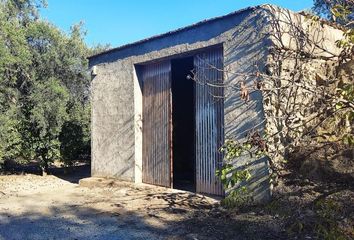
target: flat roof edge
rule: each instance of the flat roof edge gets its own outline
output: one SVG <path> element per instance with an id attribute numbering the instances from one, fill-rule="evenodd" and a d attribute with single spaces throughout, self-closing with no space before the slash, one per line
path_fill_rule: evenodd
<path id="1" fill-rule="evenodd" d="M 89 61 L 94 58 L 96 58 L 108 54 L 133 47 L 154 40 L 162 38 L 188 30 L 216 21 L 226 18 L 238 15 L 248 11 L 253 11 L 271 6 L 276 7 L 280 9 L 289 10 L 278 6 L 270 4 L 264 4 L 260 5 L 252 6 L 245 8 L 220 16 L 203 20 L 190 25 L 186 26 L 170 31 L 160 34 L 149 37 L 130 43 L 119 46 L 87 57 Z M 320 18 L 320 22 L 336 29 L 343 30 L 343 27 L 337 24 L 332 23 L 327 20 Z M 293 12 L 306 17 L 312 16 L 307 13 L 302 11 L 298 12 Z"/>
<path id="2" fill-rule="evenodd" d="M 109 54 L 109 53 L 121 50 L 141 44 L 153 40 L 161 38 L 168 36 L 197 27 L 206 24 L 225 18 L 233 16 L 240 14 L 244 12 L 255 10 L 260 8 L 265 5 L 257 5 L 259 6 L 254 6 L 241 9 L 230 13 L 225 15 L 212 18 L 203 20 L 196 23 L 167 32 L 149 37 L 138 41 L 122 45 L 123 46 L 116 47 L 102 52 L 88 57 L 89 60 L 93 58 L 100 57 L 98 56 Z"/>

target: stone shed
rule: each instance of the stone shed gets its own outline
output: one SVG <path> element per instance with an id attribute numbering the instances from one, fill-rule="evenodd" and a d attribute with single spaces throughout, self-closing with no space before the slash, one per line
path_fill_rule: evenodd
<path id="1" fill-rule="evenodd" d="M 311 57 L 302 68 L 308 68 L 307 74 L 302 76 L 304 85 L 314 81 L 317 73 L 326 75 L 331 67 L 331 60 L 340 54 L 340 50 L 335 46 L 335 42 L 343 36 L 341 31 L 324 23 L 316 24 L 307 16 L 271 5 L 264 5 L 248 8 L 223 16 L 204 21 L 173 31 L 119 47 L 90 57 L 89 64 L 92 76 L 92 175 L 98 177 L 109 177 L 125 180 L 193 191 L 200 193 L 223 196 L 225 192 L 215 176 L 215 172 L 221 164 L 222 156 L 219 150 L 227 138 L 242 141 L 249 131 L 272 134 L 280 130 L 278 122 L 283 112 L 277 111 L 278 118 L 274 116 L 277 103 L 283 99 L 291 99 L 292 95 L 280 95 L 273 91 L 266 92 L 253 87 L 254 85 L 279 87 L 279 83 L 272 75 L 286 76 L 293 70 L 300 71 L 296 59 L 288 58 L 280 61 L 274 53 L 276 49 L 281 49 L 281 54 L 290 56 L 300 52 Z M 248 184 L 255 200 L 264 201 L 270 198 L 271 192 L 269 159 L 245 156 L 232 164 L 241 168 L 247 165 L 252 169 L 252 177 Z M 282 149 L 284 144 L 281 138 L 273 137 L 273 149 Z M 247 99 L 241 99 L 241 88 L 249 89 Z M 282 62 L 282 68 L 274 68 Z"/>

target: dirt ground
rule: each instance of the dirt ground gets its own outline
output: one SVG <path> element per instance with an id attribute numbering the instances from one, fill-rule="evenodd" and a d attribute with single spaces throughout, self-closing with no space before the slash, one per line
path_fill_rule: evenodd
<path id="1" fill-rule="evenodd" d="M 354 191 L 351 180 L 327 183 L 313 180 L 299 174 L 285 176 L 274 190 L 273 201 L 265 205 L 228 210 L 221 208 L 217 199 L 188 192 L 145 185 L 136 185 L 124 182 L 108 180 L 83 181 L 79 186 L 78 181 L 90 175 L 86 170 L 64 174 L 60 169 L 45 177 L 33 174 L 11 175 L 0 176 L 0 240 L 25 239 L 106 239 L 170 239 L 174 240 L 187 239 L 195 240 L 216 239 L 354 239 Z M 336 175 L 336 179 L 341 179 Z"/>
<path id="2" fill-rule="evenodd" d="M 122 183 L 111 187 L 109 183 L 104 187 L 83 187 L 78 185 L 76 180 L 62 178 L 50 175 L 45 177 L 31 174 L 17 175 L 0 176 L 0 239 L 116 239 L 260 239 L 256 227 L 249 229 L 245 229 L 245 223 L 251 219 L 243 219 L 241 215 L 237 220 L 229 220 L 219 206 L 217 200 L 187 192 L 143 185 L 139 186 L 128 183 Z"/>

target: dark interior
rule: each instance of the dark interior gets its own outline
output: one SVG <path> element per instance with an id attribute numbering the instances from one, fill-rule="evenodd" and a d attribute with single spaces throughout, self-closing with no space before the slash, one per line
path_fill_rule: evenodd
<path id="1" fill-rule="evenodd" d="M 194 82 L 192 79 L 188 79 L 187 76 L 191 74 L 191 70 L 194 68 L 193 57 L 187 57 L 189 58 L 184 58 L 172 60 L 171 64 L 172 78 L 172 105 L 173 137 L 173 188 L 191 191 L 195 191 L 195 153 L 194 146 L 195 128 L 194 93 Z"/>

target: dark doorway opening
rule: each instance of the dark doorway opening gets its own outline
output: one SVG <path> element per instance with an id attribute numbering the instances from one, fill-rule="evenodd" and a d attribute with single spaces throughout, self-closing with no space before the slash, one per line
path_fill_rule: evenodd
<path id="1" fill-rule="evenodd" d="M 188 57 L 186 58 L 176 59 L 171 61 L 172 87 L 172 115 L 173 137 L 172 141 L 173 151 L 173 187 L 175 188 L 194 192 L 196 188 L 195 185 L 195 121 L 194 86 L 194 81 L 186 76 L 191 75 L 191 71 L 194 67 L 193 57 Z"/>

